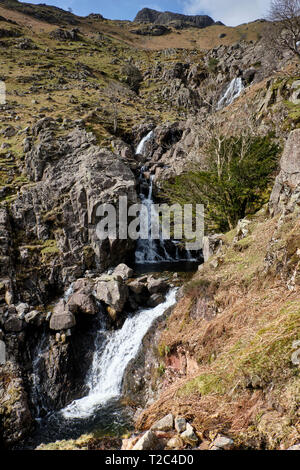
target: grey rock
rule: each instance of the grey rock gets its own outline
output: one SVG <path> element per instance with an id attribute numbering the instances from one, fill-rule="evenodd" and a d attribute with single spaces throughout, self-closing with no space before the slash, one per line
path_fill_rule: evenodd
<path id="1" fill-rule="evenodd" d="M 198 442 L 198 438 L 194 431 L 193 427 L 188 423 L 186 425 L 186 429 L 182 434 L 181 432 L 180 436 L 184 442 L 188 443 L 189 445 L 196 446 Z"/>
<path id="2" fill-rule="evenodd" d="M 172 414 L 170 413 L 152 425 L 151 430 L 156 431 L 171 431 L 174 427 L 174 418 Z"/>
<path id="3" fill-rule="evenodd" d="M 147 287 L 150 294 L 154 294 L 164 292 L 168 289 L 168 284 L 162 279 L 156 279 L 152 277 L 149 277 L 147 284 Z"/>
<path id="4" fill-rule="evenodd" d="M 178 433 L 181 433 L 185 431 L 186 429 L 187 422 L 186 422 L 185 418 L 181 417 L 176 417 L 175 420 L 175 428 Z"/>
<path id="5" fill-rule="evenodd" d="M 123 280 L 126 280 L 132 277 L 133 275 L 133 269 L 129 268 L 126 264 L 122 263 L 115 268 L 115 269 L 113 273 L 114 277 L 116 275 L 120 276 Z"/>
<path id="6" fill-rule="evenodd" d="M 97 282 L 96 287 L 96 296 L 98 300 L 102 301 L 106 304 L 113 308 L 117 312 L 121 312 L 127 300 L 128 296 L 128 289 L 126 285 L 120 282 L 112 280 L 107 282 L 103 281 Z"/>
<path id="7" fill-rule="evenodd" d="M 23 329 L 24 323 L 23 325 L 23 320 L 21 319 L 16 315 L 10 315 L 8 319 L 4 321 L 4 330 L 7 332 L 21 332 Z"/>
<path id="8" fill-rule="evenodd" d="M 64 301 L 65 300 L 60 300 L 53 310 L 53 313 L 50 320 L 50 329 L 57 331 L 64 330 L 71 328 L 76 325 L 76 321 L 75 317 L 71 311 L 70 311 L 68 305 L 67 307 Z"/>
<path id="9" fill-rule="evenodd" d="M 220 435 L 213 441 L 212 446 L 213 447 L 215 447 L 221 450 L 231 450 L 234 446 L 234 442 L 232 439 L 225 436 Z M 216 450 L 215 448 L 214 450 Z"/>
<path id="10" fill-rule="evenodd" d="M 29 305 L 26 303 L 23 302 L 16 305 L 16 310 L 18 314 L 19 317 L 20 315 L 20 318 L 24 318 L 24 315 L 28 312 L 29 308 Z"/>
<path id="11" fill-rule="evenodd" d="M 140 438 L 134 446 L 132 450 L 155 450 L 159 443 L 159 440 L 155 433 L 151 430 L 149 430 Z"/>
<path id="12" fill-rule="evenodd" d="M 25 315 L 25 321 L 27 324 L 31 324 L 37 326 L 41 326 L 45 318 L 45 314 L 37 310 L 33 310 L 31 311 Z"/>
<path id="13" fill-rule="evenodd" d="M 214 255 L 218 253 L 223 244 L 222 235 L 218 234 L 214 234 L 214 235 L 205 236 L 203 240 L 203 251 L 204 261 L 206 262 Z"/>
<path id="14" fill-rule="evenodd" d="M 72 313 L 76 313 L 79 312 L 90 315 L 94 315 L 96 314 L 98 309 L 97 308 L 96 304 L 92 295 L 82 292 L 75 292 L 69 299 L 67 303 L 67 305 L 69 309 Z"/>

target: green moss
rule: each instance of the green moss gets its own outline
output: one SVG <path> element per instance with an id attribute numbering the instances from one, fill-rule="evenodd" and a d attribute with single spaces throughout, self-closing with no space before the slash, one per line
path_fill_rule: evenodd
<path id="1" fill-rule="evenodd" d="M 178 396 L 182 397 L 183 396 L 195 394 L 199 394 L 203 396 L 210 394 L 221 394 L 221 395 L 225 393 L 225 388 L 224 381 L 221 376 L 213 374 L 203 374 L 191 380 L 182 386 L 178 391 Z"/>

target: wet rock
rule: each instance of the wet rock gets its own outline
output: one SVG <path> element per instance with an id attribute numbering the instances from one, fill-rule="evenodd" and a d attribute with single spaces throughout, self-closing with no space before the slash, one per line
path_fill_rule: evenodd
<path id="1" fill-rule="evenodd" d="M 61 330 L 66 330 L 76 325 L 76 321 L 75 317 L 63 300 L 60 300 L 53 310 L 53 313 L 50 320 L 50 329 L 58 331 Z"/>
<path id="2" fill-rule="evenodd" d="M 129 289 L 135 294 L 141 294 L 142 292 L 145 287 L 145 285 L 141 282 L 137 280 L 133 281 L 128 284 Z"/>
<path id="3" fill-rule="evenodd" d="M 149 430 L 139 439 L 135 445 L 134 445 L 132 450 L 152 450 L 156 449 L 159 443 L 159 439 L 153 431 Z"/>
<path id="4" fill-rule="evenodd" d="M 182 434 L 181 432 L 180 436 L 185 443 L 187 443 L 192 446 L 196 446 L 198 442 L 198 438 L 195 433 L 193 428 L 188 422 L 186 425 L 186 429 Z"/>
<path id="5" fill-rule="evenodd" d="M 219 435 L 212 443 L 211 451 L 212 450 L 231 450 L 234 446 L 234 441 L 231 439 L 225 436 Z"/>
<path id="6" fill-rule="evenodd" d="M 151 308 L 154 308 L 160 304 L 164 301 L 164 296 L 161 294 L 152 294 L 147 302 L 147 306 Z"/>
<path id="7" fill-rule="evenodd" d="M 173 429 L 174 425 L 174 419 L 172 414 L 168 414 L 160 420 L 156 422 L 152 425 L 151 430 L 156 431 L 170 431 Z"/>
<path id="8" fill-rule="evenodd" d="M 186 422 L 185 418 L 181 417 L 176 417 L 175 420 L 175 428 L 178 433 L 181 433 L 185 431 L 186 429 L 187 422 Z"/>

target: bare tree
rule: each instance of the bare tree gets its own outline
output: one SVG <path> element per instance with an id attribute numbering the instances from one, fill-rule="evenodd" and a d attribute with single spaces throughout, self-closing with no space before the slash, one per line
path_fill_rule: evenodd
<path id="1" fill-rule="evenodd" d="M 267 25 L 265 36 L 272 47 L 280 51 L 289 50 L 294 53 L 300 61 L 300 0 L 272 0 L 268 19 L 272 22 Z"/>

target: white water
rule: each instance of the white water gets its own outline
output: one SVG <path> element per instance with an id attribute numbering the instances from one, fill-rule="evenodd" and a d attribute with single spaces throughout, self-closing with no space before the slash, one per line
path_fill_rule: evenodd
<path id="1" fill-rule="evenodd" d="M 232 80 L 226 90 L 224 94 L 219 101 L 217 105 L 217 110 L 219 110 L 231 104 L 235 99 L 239 97 L 241 93 L 244 89 L 244 86 L 241 78 L 237 77 Z"/>
<path id="2" fill-rule="evenodd" d="M 132 317 L 127 318 L 121 329 L 116 331 L 110 332 L 103 329 L 103 325 L 100 325 L 95 344 L 95 350 L 91 369 L 88 380 L 89 394 L 84 398 L 74 401 L 61 411 L 65 418 L 86 418 L 92 415 L 96 408 L 121 395 L 122 383 L 123 378 L 126 368 L 130 361 L 136 357 L 143 338 L 151 326 L 154 320 L 162 316 L 166 309 L 175 304 L 176 300 L 176 289 L 172 289 L 167 296 L 165 302 L 152 309 L 147 309 L 141 310 Z M 103 334 L 106 336 L 103 343 Z"/>
<path id="3" fill-rule="evenodd" d="M 140 155 L 138 154 L 144 155 L 145 153 L 145 148 L 146 144 L 149 140 L 153 139 L 154 135 L 154 133 L 155 132 L 151 131 L 141 140 L 136 149 L 136 155 Z"/>
<path id="4" fill-rule="evenodd" d="M 153 192 L 153 181 L 154 177 L 152 175 L 150 178 L 148 195 L 146 196 L 141 192 L 139 195 L 140 198 L 145 210 L 140 214 L 148 218 L 147 222 L 148 232 L 148 239 L 138 239 L 135 255 L 135 262 L 138 264 L 156 263 L 158 262 L 169 261 L 171 262 L 175 260 L 168 254 L 163 243 L 162 234 L 160 240 L 154 240 L 151 235 L 152 221 L 151 223 L 152 218 L 151 213 L 155 213 L 154 203 L 152 194 Z M 143 169 L 142 167 L 140 178 L 141 183 L 146 180 L 143 177 Z M 158 249 L 159 245 L 162 254 L 159 254 Z"/>

